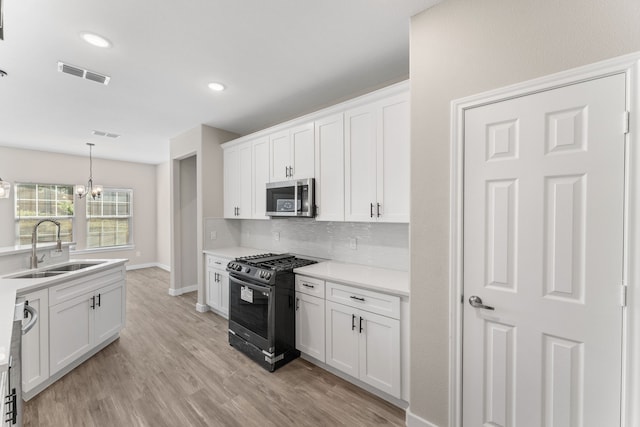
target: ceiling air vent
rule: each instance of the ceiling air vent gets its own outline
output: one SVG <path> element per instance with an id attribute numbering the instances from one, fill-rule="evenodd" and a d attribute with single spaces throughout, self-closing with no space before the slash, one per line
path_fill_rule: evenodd
<path id="1" fill-rule="evenodd" d="M 106 132 L 97 130 L 93 130 L 92 133 L 94 135 L 98 136 L 111 138 L 116 139 L 114 138 L 118 138 L 121 136 L 119 134 L 111 133 Z"/>
<path id="2" fill-rule="evenodd" d="M 58 61 L 58 71 L 78 77 L 100 83 L 106 85 L 110 82 L 110 77 L 78 67 L 63 63 L 64 62 Z"/>

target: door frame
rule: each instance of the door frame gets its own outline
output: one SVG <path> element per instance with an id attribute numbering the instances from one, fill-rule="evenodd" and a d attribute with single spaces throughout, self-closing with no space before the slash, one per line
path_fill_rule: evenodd
<path id="1" fill-rule="evenodd" d="M 626 106 L 629 116 L 629 129 L 625 141 L 625 166 L 623 284 L 627 287 L 621 289 L 621 299 L 626 298 L 626 304 L 623 308 L 621 426 L 640 425 L 640 407 L 632 404 L 640 399 L 640 262 L 635 264 L 629 261 L 640 258 L 640 132 L 637 127 L 640 122 L 640 52 L 630 54 L 604 61 L 451 101 L 450 199 L 449 294 L 450 298 L 449 341 L 449 427 L 462 427 L 462 407 L 463 295 L 463 265 L 464 137 L 464 115 L 466 110 L 616 74 L 625 74 L 627 83 Z M 621 116 L 621 127 L 625 121 Z"/>

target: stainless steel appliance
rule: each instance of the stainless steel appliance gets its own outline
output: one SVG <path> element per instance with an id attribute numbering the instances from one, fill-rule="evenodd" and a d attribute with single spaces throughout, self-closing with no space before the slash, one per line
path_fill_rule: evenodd
<path id="1" fill-rule="evenodd" d="M 249 257 L 238 258 L 228 264 L 229 278 L 229 343 L 271 372 L 299 356 L 300 352 L 295 349 L 295 281 L 294 268 L 315 263 L 316 261 L 298 258 L 290 254 L 263 254 Z"/>
<path id="2" fill-rule="evenodd" d="M 296 180 L 269 183 L 266 184 L 266 215 L 273 217 L 315 217 L 315 182 L 313 178 Z"/>
<path id="3" fill-rule="evenodd" d="M 22 426 L 22 409 L 23 405 L 21 385 L 21 356 L 22 336 L 30 331 L 36 323 L 38 318 L 38 313 L 33 307 L 29 306 L 27 301 L 20 299 L 16 302 L 9 359 L 9 366 L 7 380 L 7 387 L 4 394 L 5 416 L 4 422 L 6 426 L 17 427 Z M 30 315 L 31 318 L 28 323 L 23 326 L 23 318 L 27 319 Z"/>

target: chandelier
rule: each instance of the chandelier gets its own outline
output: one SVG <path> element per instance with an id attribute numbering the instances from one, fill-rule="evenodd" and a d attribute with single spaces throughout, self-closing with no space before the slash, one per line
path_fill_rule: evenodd
<path id="1" fill-rule="evenodd" d="M 91 143 L 86 143 L 90 149 L 90 172 L 89 179 L 87 185 L 76 185 L 75 192 L 80 199 L 89 194 L 90 194 L 93 199 L 100 198 L 101 194 L 103 190 L 101 186 L 98 185 L 94 186 L 92 176 L 92 149 L 95 144 Z"/>

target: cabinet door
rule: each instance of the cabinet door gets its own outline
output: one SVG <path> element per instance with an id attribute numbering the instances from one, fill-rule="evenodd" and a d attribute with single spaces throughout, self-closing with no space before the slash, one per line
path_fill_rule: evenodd
<path id="1" fill-rule="evenodd" d="M 349 307 L 326 300 L 326 358 L 325 362 L 329 365 L 352 376 L 357 378 L 359 374 L 358 363 L 358 353 L 359 349 L 357 316 L 356 315 L 357 311 Z"/>
<path id="2" fill-rule="evenodd" d="M 314 122 L 290 129 L 290 143 L 291 149 L 290 156 L 291 160 L 290 165 L 292 169 L 290 171 L 291 174 L 289 178 L 295 179 L 314 178 L 315 175 L 314 170 L 315 166 L 314 161 L 315 154 L 314 149 Z"/>
<path id="3" fill-rule="evenodd" d="M 239 152 L 236 146 L 224 150 L 223 157 L 224 181 L 224 207 L 223 209 L 225 218 L 236 218 L 236 214 L 238 205 L 238 194 L 240 186 L 239 182 L 240 160 Z"/>
<path id="4" fill-rule="evenodd" d="M 207 305 L 216 310 L 220 310 L 220 282 L 218 281 L 218 277 L 219 271 L 212 269 L 208 269 L 206 282 L 207 288 L 207 296 L 206 294 L 207 301 Z"/>
<path id="5" fill-rule="evenodd" d="M 218 274 L 218 278 L 219 282 L 218 284 L 220 292 L 219 307 L 220 313 L 224 316 L 222 317 L 228 318 L 229 308 L 229 276 L 227 272 L 220 271 Z"/>
<path id="6" fill-rule="evenodd" d="M 360 310 L 358 321 L 358 327 L 362 322 L 362 331 L 359 338 L 359 379 L 368 384 L 395 397 L 400 398 L 401 391 L 400 346 L 400 335 L 399 320 L 389 318 Z"/>
<path id="7" fill-rule="evenodd" d="M 321 119 L 315 122 L 315 181 L 317 213 L 316 220 L 321 221 L 344 221 L 345 217 L 344 208 L 345 185 L 344 178 L 344 124 L 343 113 Z"/>
<path id="8" fill-rule="evenodd" d="M 302 352 L 307 354 L 323 362 L 325 361 L 325 299 L 308 295 L 296 291 L 296 348 Z"/>
<path id="9" fill-rule="evenodd" d="M 252 148 L 253 176 L 252 197 L 253 201 L 252 206 L 252 219 L 270 219 L 265 215 L 266 211 L 266 185 L 269 181 L 269 142 L 268 137 L 260 140 L 253 142 Z"/>
<path id="10" fill-rule="evenodd" d="M 38 319 L 36 324 L 27 334 L 22 336 L 22 388 L 23 392 L 28 392 L 49 378 L 49 318 L 48 295 L 48 288 L 24 295 L 26 302 L 38 312 Z M 30 321 L 31 316 L 23 321 L 23 325 Z"/>
<path id="11" fill-rule="evenodd" d="M 92 304 L 93 293 L 89 293 L 50 307 L 49 312 L 50 342 L 50 375 L 53 375 L 91 349 L 94 342 L 94 311 Z"/>
<path id="12" fill-rule="evenodd" d="M 375 221 L 377 197 L 376 190 L 377 162 L 376 150 L 377 146 L 376 137 L 376 110 L 375 105 L 368 105 L 350 110 L 345 113 L 345 220 L 350 221 Z"/>
<path id="13" fill-rule="evenodd" d="M 410 176 L 410 128 L 409 95 L 405 93 L 384 100 L 379 103 L 378 112 L 379 116 L 378 127 L 377 150 L 379 154 L 377 160 L 377 201 L 380 205 L 380 212 L 379 221 L 390 222 L 409 222 Z"/>
<path id="14" fill-rule="evenodd" d="M 239 159 L 238 180 L 239 184 L 238 205 L 237 204 L 238 209 L 236 218 L 248 219 L 251 218 L 252 212 L 252 147 L 251 143 L 247 143 L 238 147 L 239 153 Z"/>
<path id="15" fill-rule="evenodd" d="M 94 311 L 95 319 L 95 344 L 99 344 L 120 331 L 124 325 L 124 309 L 125 305 L 124 300 L 124 282 L 119 282 L 100 289 L 96 294 L 96 306 Z"/>
<path id="16" fill-rule="evenodd" d="M 271 174 L 270 181 L 275 182 L 291 179 L 288 176 L 289 167 L 291 166 L 290 157 L 290 145 L 289 130 L 285 130 L 274 134 L 270 136 L 270 176 Z"/>

